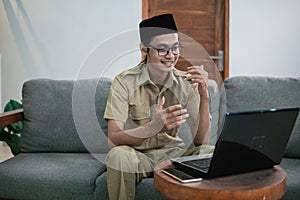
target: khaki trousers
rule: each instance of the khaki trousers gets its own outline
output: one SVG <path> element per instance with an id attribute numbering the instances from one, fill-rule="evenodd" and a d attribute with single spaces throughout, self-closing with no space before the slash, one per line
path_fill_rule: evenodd
<path id="1" fill-rule="evenodd" d="M 109 196 L 110 200 L 134 200 L 135 194 L 136 184 L 140 182 L 144 178 L 149 177 L 153 177 L 153 171 L 155 166 L 159 163 L 167 159 L 176 157 L 212 153 L 214 150 L 214 146 L 208 145 L 204 145 L 197 147 L 186 149 L 176 147 L 172 148 L 152 149 L 141 152 L 129 146 L 124 145 L 112 148 L 109 152 L 106 158 L 107 172 L 107 181 Z"/>

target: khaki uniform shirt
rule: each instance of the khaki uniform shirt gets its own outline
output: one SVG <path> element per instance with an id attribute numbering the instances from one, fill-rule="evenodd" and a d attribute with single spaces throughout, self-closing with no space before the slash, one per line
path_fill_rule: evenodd
<path id="1" fill-rule="evenodd" d="M 112 83 L 109 96 L 107 102 L 106 110 L 104 116 L 105 119 L 111 119 L 123 122 L 125 129 L 132 129 L 151 121 L 152 109 L 162 98 L 164 95 L 165 101 L 164 108 L 177 104 L 180 104 L 188 110 L 189 116 L 187 120 L 192 132 L 196 132 L 198 125 L 198 117 L 200 96 L 197 89 L 197 84 L 190 84 L 185 78 L 185 73 L 176 69 L 171 72 L 165 84 L 161 90 L 152 82 L 149 76 L 148 70 L 146 64 L 139 64 L 139 65 L 123 72 L 116 76 Z M 161 132 L 145 140 L 139 145 L 133 147 L 138 150 L 148 150 L 166 147 L 184 147 L 185 145 L 182 140 L 178 137 L 178 128 L 175 128 L 167 132 Z"/>

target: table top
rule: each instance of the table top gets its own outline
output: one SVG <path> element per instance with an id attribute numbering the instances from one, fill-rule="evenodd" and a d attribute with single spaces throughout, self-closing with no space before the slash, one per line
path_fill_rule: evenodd
<path id="1" fill-rule="evenodd" d="M 194 200 L 199 199 L 228 199 L 232 200 L 239 199 L 247 200 L 260 199 L 279 199 L 285 194 L 286 180 L 286 172 L 279 166 L 269 169 L 246 173 L 210 179 L 204 179 L 200 182 L 188 183 L 182 183 L 165 174 L 160 170 L 173 167 L 170 161 L 165 161 L 156 166 L 154 176 L 154 184 L 157 190 L 166 197 L 172 199 L 181 199 L 179 200 L 190 199 Z"/>

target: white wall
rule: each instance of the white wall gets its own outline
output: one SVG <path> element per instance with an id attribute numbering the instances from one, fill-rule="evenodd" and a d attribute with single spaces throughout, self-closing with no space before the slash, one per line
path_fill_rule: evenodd
<path id="1" fill-rule="evenodd" d="M 1 105 L 3 105 L 11 98 L 21 100 L 21 90 L 23 82 L 29 79 L 34 78 L 73 79 L 77 79 L 81 66 L 95 48 L 99 48 L 103 42 L 110 40 L 121 33 L 138 28 L 138 24 L 141 19 L 141 10 L 142 6 L 140 0 L 35 0 L 0 0 L 0 54 L 2 54 L 2 100 Z M 139 61 L 140 55 L 138 51 L 127 53 L 121 65 L 124 69 L 134 65 Z M 111 67 L 110 71 L 104 74 L 111 77 L 121 70 Z M 121 42 L 106 50 L 112 53 L 116 47 L 124 45 Z M 87 76 L 94 77 L 99 77 L 100 74 L 90 71 Z M 132 40 L 131 43 L 138 47 L 138 37 L 135 37 L 136 40 Z M 103 67 L 99 61 L 98 68 Z"/>
<path id="2" fill-rule="evenodd" d="M 300 11 L 299 13 L 300 4 L 300 0 L 230 0 L 230 55 L 229 72 L 230 76 L 245 75 L 256 75 L 281 76 L 300 76 L 300 61 L 299 57 L 300 47 Z"/>

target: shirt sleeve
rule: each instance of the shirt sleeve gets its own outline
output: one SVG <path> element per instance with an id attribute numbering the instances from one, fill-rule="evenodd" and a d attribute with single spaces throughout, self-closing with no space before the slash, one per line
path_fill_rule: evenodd
<path id="1" fill-rule="evenodd" d="M 121 81 L 122 79 L 118 77 L 116 77 L 113 81 L 111 86 L 110 91 L 108 98 L 104 115 L 105 120 L 111 119 L 124 122 L 125 123 L 128 117 L 128 108 L 129 110 L 128 101 L 128 91 L 126 85 Z"/>

